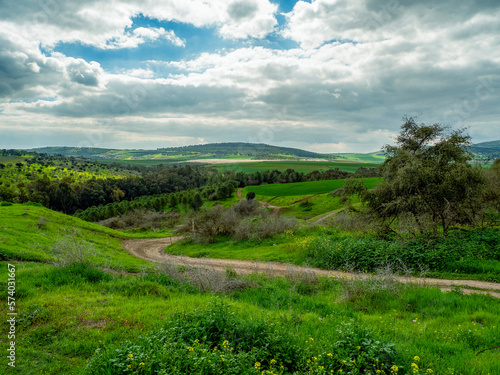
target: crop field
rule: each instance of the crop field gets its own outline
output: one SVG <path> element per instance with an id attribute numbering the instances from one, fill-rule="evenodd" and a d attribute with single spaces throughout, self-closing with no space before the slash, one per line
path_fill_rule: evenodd
<path id="1" fill-rule="evenodd" d="M 265 201 L 277 206 L 285 206 L 290 205 L 309 196 L 328 193 L 340 188 L 344 185 L 345 179 L 339 179 L 337 180 L 331 180 L 304 182 L 295 183 L 262 185 L 245 187 L 242 191 L 242 195 L 244 196 L 251 191 L 255 192 L 257 200 Z M 361 179 L 369 189 L 373 187 L 378 183 L 379 179 L 380 178 L 374 177 Z"/>
<path id="2" fill-rule="evenodd" d="M 298 161 L 271 161 L 267 162 L 250 162 L 240 163 L 218 164 L 210 165 L 218 170 L 227 171 L 232 171 L 249 173 L 260 172 L 268 170 L 273 170 L 284 171 L 288 169 L 292 169 L 298 172 L 308 173 L 316 170 L 318 171 L 338 168 L 339 170 L 349 172 L 356 172 L 360 167 L 371 168 L 377 168 L 379 164 L 373 163 L 349 162 L 328 162 Z"/>
<path id="3" fill-rule="evenodd" d="M 353 161 L 367 163 L 382 163 L 385 159 L 383 152 L 376 152 L 372 153 L 365 154 L 361 153 L 345 153 L 333 154 L 333 156 L 350 161 Z"/>

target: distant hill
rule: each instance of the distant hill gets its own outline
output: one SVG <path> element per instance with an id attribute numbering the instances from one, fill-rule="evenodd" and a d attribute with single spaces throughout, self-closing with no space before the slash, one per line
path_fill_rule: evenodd
<path id="1" fill-rule="evenodd" d="M 469 149 L 475 156 L 475 160 L 483 160 L 500 158 L 500 140 L 484 142 L 472 145 Z"/>
<path id="2" fill-rule="evenodd" d="M 121 160 L 136 161 L 147 160 L 161 162 L 183 162 L 195 159 L 232 158 L 291 160 L 295 158 L 315 158 L 333 160 L 341 160 L 362 162 L 379 163 L 383 162 L 385 157 L 382 151 L 367 153 L 340 153 L 324 154 L 307 151 L 301 149 L 261 144 L 237 142 L 229 143 L 216 143 L 165 148 L 159 148 L 155 150 L 144 150 L 136 149 L 126 150 L 103 148 L 77 147 L 44 147 L 27 150 L 50 155 L 58 155 L 117 161 Z M 500 140 L 472 144 L 469 148 L 477 160 L 500 158 Z"/>
<path id="3" fill-rule="evenodd" d="M 484 142 L 480 143 L 474 144 L 474 147 L 488 148 L 493 149 L 500 149 L 500 140 L 497 140 L 495 141 Z"/>
<path id="4" fill-rule="evenodd" d="M 231 155 L 250 156 L 263 158 L 271 156 L 282 157 L 289 157 L 291 156 L 305 158 L 324 158 L 329 156 L 317 153 L 294 148 L 282 147 L 264 144 L 260 144 L 237 142 L 231 143 L 214 143 L 210 144 L 186 146 L 169 148 L 164 148 L 158 149 L 159 152 L 188 154 L 189 153 L 210 154 L 214 157 L 223 157 Z"/>
<path id="5" fill-rule="evenodd" d="M 333 155 L 326 155 L 294 148 L 281 147 L 264 144 L 258 144 L 238 142 L 232 143 L 217 143 L 165 148 L 161 148 L 154 150 L 122 150 L 102 148 L 76 147 L 49 147 L 35 148 L 28 151 L 32 151 L 52 155 L 57 155 L 103 159 L 114 159 L 118 160 L 131 159 L 175 159 L 175 161 L 185 161 L 182 159 L 210 158 L 249 157 L 257 159 L 268 158 L 284 159 L 291 158 L 326 158 L 331 159 Z"/>

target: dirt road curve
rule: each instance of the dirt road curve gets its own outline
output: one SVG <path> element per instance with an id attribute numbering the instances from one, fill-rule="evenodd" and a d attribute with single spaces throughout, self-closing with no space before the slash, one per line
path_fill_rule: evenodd
<path id="1" fill-rule="evenodd" d="M 314 273 L 319 276 L 332 277 L 343 277 L 354 278 L 367 277 L 362 274 L 353 274 L 336 271 L 330 271 L 313 268 L 301 267 L 288 264 L 273 262 L 259 262 L 223 259 L 201 258 L 194 258 L 165 254 L 164 249 L 172 243 L 182 239 L 182 237 L 166 237 L 168 238 L 145 239 L 128 239 L 123 241 L 123 246 L 126 251 L 135 256 L 146 260 L 159 263 L 163 262 L 176 265 L 182 265 L 192 267 L 201 267 L 218 271 L 225 272 L 229 266 L 239 274 L 247 274 L 255 272 L 264 273 L 272 275 L 285 275 L 292 272 Z M 496 283 L 486 282 L 471 280 L 456 280 L 434 279 L 428 278 L 424 279 L 420 279 L 409 277 L 398 277 L 398 281 L 405 283 L 415 283 L 423 285 L 438 285 L 443 291 L 448 291 L 456 286 L 460 286 L 465 294 L 477 293 L 484 294 L 489 294 L 494 297 L 500 298 L 500 284 Z"/>

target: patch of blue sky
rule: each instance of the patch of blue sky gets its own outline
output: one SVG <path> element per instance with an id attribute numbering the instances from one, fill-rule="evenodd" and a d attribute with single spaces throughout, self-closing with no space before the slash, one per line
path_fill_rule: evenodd
<path id="1" fill-rule="evenodd" d="M 119 73 L 130 69 L 147 68 L 150 60 L 167 62 L 193 59 L 204 53 L 214 53 L 252 46 L 261 46 L 273 49 L 285 49 L 296 48 L 298 44 L 290 40 L 285 39 L 276 32 L 268 35 L 263 39 L 252 38 L 248 39 L 226 39 L 219 36 L 216 26 L 199 28 L 191 24 L 172 21 L 161 21 L 140 15 L 133 19 L 132 27 L 125 30 L 125 32 L 130 32 L 139 27 L 152 28 L 162 27 L 166 30 L 172 30 L 176 36 L 185 42 L 185 46 L 177 46 L 168 40 L 162 39 L 146 42 L 134 48 L 108 49 L 101 49 L 81 43 L 60 43 L 53 50 L 75 58 L 81 58 L 87 61 L 97 61 L 107 71 L 111 73 Z M 278 14 L 278 18 L 285 18 Z M 165 71 L 159 76 L 164 76 Z M 41 51 L 47 53 L 51 51 Z"/>
<path id="2" fill-rule="evenodd" d="M 286 13 L 290 12 L 298 1 L 299 0 L 272 0 L 271 2 L 279 5 L 279 12 Z M 307 1 L 305 2 L 309 2 L 311 1 Z"/>

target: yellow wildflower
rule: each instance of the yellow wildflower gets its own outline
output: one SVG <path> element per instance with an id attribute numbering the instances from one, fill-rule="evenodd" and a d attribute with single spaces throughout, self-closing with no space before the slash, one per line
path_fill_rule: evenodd
<path id="1" fill-rule="evenodd" d="M 261 365 L 261 363 L 260 362 L 256 362 L 254 366 L 256 369 L 260 367 Z"/>
<path id="2" fill-rule="evenodd" d="M 420 361 L 420 359 L 417 355 L 416 357 L 415 355 L 414 360 L 416 362 Z"/>

